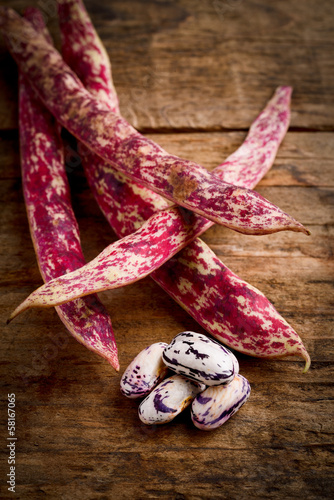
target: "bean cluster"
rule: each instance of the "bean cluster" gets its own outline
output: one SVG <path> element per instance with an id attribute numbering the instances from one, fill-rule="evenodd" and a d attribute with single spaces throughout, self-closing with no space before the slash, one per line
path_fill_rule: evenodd
<path id="1" fill-rule="evenodd" d="M 248 400 L 250 393 L 250 385 L 247 379 L 239 374 L 239 364 L 234 354 L 225 347 L 204 335 L 188 331 L 180 333 L 168 344 L 161 342 L 150 345 L 138 354 L 126 369 L 121 379 L 120 386 L 122 394 L 130 398 L 144 398 L 139 406 L 138 412 L 140 420 L 147 425 L 161 424 L 170 422 L 191 403 L 191 418 L 196 427 L 203 430 L 211 430 L 219 427 L 238 411 L 243 404 Z M 169 370 L 175 373 L 169 376 Z"/>

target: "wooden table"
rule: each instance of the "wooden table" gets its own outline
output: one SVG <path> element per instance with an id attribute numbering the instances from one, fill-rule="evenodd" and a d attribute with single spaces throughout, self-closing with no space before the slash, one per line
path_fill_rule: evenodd
<path id="1" fill-rule="evenodd" d="M 241 144 L 251 123 L 280 84 L 294 86 L 291 128 L 281 147 L 273 168 L 259 185 L 258 191 L 311 229 L 311 237 L 288 232 L 262 237 L 243 236 L 216 225 L 203 238 L 232 270 L 264 292 L 282 314 L 300 334 L 312 358 L 311 370 L 303 376 L 300 358 L 266 361 L 239 355 L 241 373 L 249 379 L 252 389 L 250 401 L 223 428 L 207 434 L 192 427 L 188 410 L 168 426 L 146 427 L 137 417 L 137 402 L 122 397 L 119 391 L 120 375 L 133 357 L 150 342 L 167 341 L 182 330 L 204 331 L 149 278 L 127 287 L 100 295 L 110 313 L 117 336 L 121 369 L 117 375 L 104 360 L 90 352 L 69 336 L 53 310 L 30 310 L 6 327 L 4 322 L 13 308 L 42 283 L 30 238 L 21 188 L 17 112 L 17 71 L 1 40 L 0 104 L 1 240 L 0 250 L 2 367 L 1 455 L 2 461 L 1 498 L 40 499 L 225 499 L 333 499 L 332 448 L 333 278 L 333 222 L 334 92 L 333 37 L 334 3 L 329 0 L 276 0 L 237 0 L 123 1 L 86 0 L 86 5 L 110 56 L 122 113 L 133 125 L 173 153 L 192 159 L 211 170 Z M 69 170 L 74 206 L 80 227 L 85 256 L 89 260 L 116 238 L 95 204 L 80 167 Z M 16 459 L 16 494 L 7 491 L 7 394 L 15 393 L 17 430 Z M 21 12 L 30 4 L 41 7 L 59 47 L 55 13 L 52 1 L 2 0 Z"/>

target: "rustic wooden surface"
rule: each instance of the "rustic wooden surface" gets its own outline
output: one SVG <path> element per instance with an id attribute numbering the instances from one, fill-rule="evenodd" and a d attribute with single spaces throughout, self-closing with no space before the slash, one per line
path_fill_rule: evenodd
<path id="1" fill-rule="evenodd" d="M 287 232 L 263 237 L 246 237 L 217 226 L 209 230 L 203 237 L 226 264 L 239 275 L 262 290 L 300 334 L 313 359 L 310 371 L 303 376 L 299 358 L 269 362 L 239 355 L 242 374 L 249 378 L 252 388 L 251 400 L 227 423 L 216 432 L 204 433 L 193 428 L 187 410 L 167 426 L 147 428 L 137 418 L 137 403 L 120 396 L 119 379 L 106 362 L 84 348 L 66 333 L 54 310 L 31 310 L 6 327 L 4 322 L 13 308 L 41 283 L 28 228 L 21 188 L 17 123 L 17 75 L 15 65 L 0 41 L 0 226 L 0 270 L 2 363 L 1 368 L 1 498 L 100 499 L 298 499 L 311 500 L 333 498 L 333 391 L 333 223 L 334 91 L 333 35 L 334 7 L 333 1 L 263 0 L 163 0 L 86 0 L 86 5 L 113 61 L 113 74 L 124 117 L 171 152 L 195 160 L 211 170 L 241 143 L 250 124 L 279 84 L 294 85 L 291 127 L 272 170 L 259 185 L 260 192 L 311 229 L 311 237 Z M 136 354 L 149 343 L 168 340 L 184 329 L 203 331 L 149 278 L 128 287 L 100 295 L 112 318 L 117 337 L 122 371 Z M 91 259 L 115 238 L 94 202 L 79 166 L 68 170 L 86 258 Z M 15 393 L 17 407 L 16 494 L 7 492 L 7 393 Z M 41 7 L 59 46 L 53 1 L 10 0 L 0 2 L 21 11 L 30 4 Z"/>

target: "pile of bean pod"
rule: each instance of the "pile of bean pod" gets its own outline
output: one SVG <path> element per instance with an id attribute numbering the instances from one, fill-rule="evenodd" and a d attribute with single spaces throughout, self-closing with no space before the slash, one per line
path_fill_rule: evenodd
<path id="1" fill-rule="evenodd" d="M 129 398 L 145 398 L 140 404 L 138 411 L 140 420 L 147 425 L 162 424 L 170 422 L 187 407 L 191 404 L 191 419 L 196 427 L 203 430 L 212 430 L 219 427 L 238 411 L 243 404 L 248 400 L 250 393 L 250 385 L 247 379 L 239 374 L 239 364 L 234 354 L 222 345 L 202 334 L 188 331 L 178 334 L 169 344 L 161 342 L 152 344 L 138 354 L 123 373 L 120 384 L 121 393 Z M 168 376 L 170 370 L 174 371 L 174 375 Z"/>
<path id="2" fill-rule="evenodd" d="M 286 230 L 310 233 L 300 223 L 252 190 L 272 166 L 279 147 L 289 127 L 291 87 L 281 85 L 252 124 L 241 146 L 211 172 L 197 164 L 168 153 L 156 143 L 140 134 L 120 114 L 117 94 L 113 84 L 109 57 L 81 0 L 57 0 L 63 57 L 54 47 L 40 11 L 31 6 L 25 13 L 25 19 L 12 9 L 0 6 L 0 31 L 19 69 L 20 77 L 19 119 L 20 123 L 20 145 L 23 187 L 31 233 L 38 262 L 45 284 L 30 294 L 10 315 L 8 322 L 30 307 L 56 307 L 59 316 L 71 334 L 89 349 L 107 359 L 115 370 L 119 370 L 118 354 L 110 317 L 94 293 L 127 285 L 149 275 L 211 335 L 234 350 L 256 357 L 271 359 L 297 355 L 305 360 L 304 373 L 309 370 L 311 359 L 300 337 L 261 292 L 235 275 L 199 237 L 216 222 L 246 234 L 266 234 Z M 77 146 L 89 185 L 103 213 L 120 240 L 109 245 L 94 259 L 85 265 L 76 220 L 71 206 L 65 166 L 65 149 L 58 131 L 60 123 L 78 139 Z M 211 291 L 203 295 L 203 289 Z"/>

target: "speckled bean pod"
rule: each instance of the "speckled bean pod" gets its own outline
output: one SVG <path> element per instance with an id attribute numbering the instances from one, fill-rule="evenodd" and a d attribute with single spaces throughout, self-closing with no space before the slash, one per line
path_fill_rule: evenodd
<path id="1" fill-rule="evenodd" d="M 147 396 L 155 386 L 161 382 L 166 377 L 168 372 L 168 368 L 164 363 L 162 359 L 162 353 L 167 344 L 162 342 L 155 343 L 147 347 L 136 356 L 123 373 L 120 383 L 120 389 L 123 395 L 133 399 Z"/>
<path id="2" fill-rule="evenodd" d="M 145 277 L 163 264 L 174 254 L 179 250 L 180 246 L 179 236 L 185 245 L 188 238 L 193 239 L 196 234 L 196 227 L 193 223 L 193 213 L 184 210 L 184 219 L 180 220 L 178 211 L 175 207 L 158 213 L 143 224 L 136 232 L 117 241 L 106 248 L 94 259 L 79 269 L 49 281 L 30 294 L 15 310 L 11 315 L 9 321 L 30 307 L 50 307 L 60 305 L 67 302 L 93 293 L 125 286 Z"/>
<path id="3" fill-rule="evenodd" d="M 138 409 L 139 418 L 144 423 L 150 425 L 167 423 L 171 421 L 188 406 L 189 406 L 198 393 L 203 392 L 205 388 L 204 384 L 191 380 L 181 375 L 173 375 L 160 383 L 141 403 Z"/>
<path id="4" fill-rule="evenodd" d="M 163 351 L 163 361 L 170 369 L 189 378 L 203 383 L 208 386 L 211 386 L 230 383 L 234 377 L 234 370 L 235 362 L 229 350 L 219 343 L 208 338 L 207 336 L 193 332 L 187 331 L 177 335 Z"/>
<path id="5" fill-rule="evenodd" d="M 22 182 L 30 230 L 40 271 L 45 282 L 81 267 L 85 262 L 80 243 L 78 227 L 71 205 L 69 187 L 65 170 L 62 144 L 53 118 L 36 97 L 29 84 L 20 75 L 19 92 L 19 122 Z M 95 294 L 83 299 L 78 299 L 56 308 L 58 315 L 69 331 L 78 341 L 94 352 L 107 359 L 115 369 L 119 369 L 116 344 L 109 315 Z M 35 9 L 27 9 L 26 16 L 36 29 L 47 36 L 42 15 Z"/>
<path id="6" fill-rule="evenodd" d="M 170 200 L 211 220 L 235 230 L 249 234 L 266 234 L 283 230 L 292 230 L 308 234 L 307 230 L 298 222 L 255 192 L 244 188 L 225 183 L 202 167 L 194 163 L 169 154 L 152 141 L 144 137 L 122 118 L 114 113 L 101 101 L 90 94 L 63 60 L 58 52 L 24 20 L 11 9 L 0 8 L 0 25 L 9 48 L 21 71 L 38 93 L 39 97 L 64 127 L 91 149 L 122 172 Z"/>
<path id="7" fill-rule="evenodd" d="M 222 342 L 239 351 L 254 356 L 270 358 L 298 354 L 306 360 L 305 372 L 310 364 L 310 358 L 299 336 L 275 309 L 265 296 L 232 273 L 203 241 L 198 238 L 150 275 L 155 281 L 210 333 Z M 88 181 L 96 199 L 106 218 L 119 237 L 123 237 L 135 231 L 151 216 L 157 211 L 168 207 L 166 200 L 149 189 L 130 180 L 84 147 L 81 152 L 83 164 Z M 289 127 L 291 87 L 279 87 L 264 109 L 253 123 L 243 144 L 213 172 L 223 180 L 253 189 L 272 165 L 279 146 Z M 81 0 L 65 0 L 59 8 L 59 14 L 64 58 L 79 76 L 87 89 L 100 98 L 115 112 L 119 112 L 114 86 L 110 84 L 109 59 L 85 9 Z M 205 221 L 205 229 L 211 226 L 213 222 Z M 85 43 L 79 43 L 84 32 Z"/>
<path id="8" fill-rule="evenodd" d="M 212 430 L 218 428 L 227 421 L 230 417 L 234 415 L 249 398 L 251 389 L 248 380 L 239 373 L 228 386 L 221 386 L 209 387 L 201 393 L 197 395 L 192 404 L 191 411 L 191 417 L 194 425 L 201 430 Z"/>
<path id="9" fill-rule="evenodd" d="M 118 97 L 113 82 L 111 68 L 111 64 L 107 52 L 98 35 L 89 17 L 82 0 L 57 0 L 57 4 L 59 24 L 62 43 L 62 55 L 65 61 L 68 65 L 78 76 L 90 93 L 106 104 L 115 112 L 119 114 L 119 104 Z"/>

